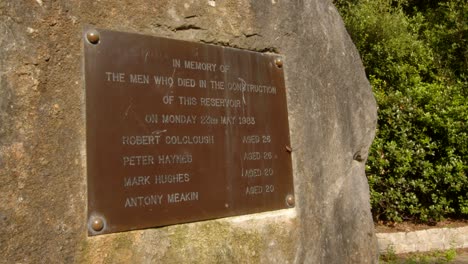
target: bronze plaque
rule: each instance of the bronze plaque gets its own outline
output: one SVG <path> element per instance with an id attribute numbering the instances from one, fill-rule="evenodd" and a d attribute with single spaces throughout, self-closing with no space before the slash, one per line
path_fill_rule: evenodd
<path id="1" fill-rule="evenodd" d="M 84 32 L 87 143 L 88 221 L 89 235 L 94 235 L 274 210 L 295 206 L 284 75 L 280 56 L 231 48 L 150 36 L 90 28 Z"/>

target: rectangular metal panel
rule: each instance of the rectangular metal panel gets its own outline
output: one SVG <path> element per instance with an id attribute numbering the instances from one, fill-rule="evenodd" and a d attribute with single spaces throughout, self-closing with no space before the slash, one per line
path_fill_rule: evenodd
<path id="1" fill-rule="evenodd" d="M 210 219 L 286 208 L 293 205 L 293 182 L 284 75 L 280 56 L 211 45 L 136 34 L 91 29 L 84 32 L 87 144 L 88 196 L 88 225 L 89 235 L 101 234 Z"/>

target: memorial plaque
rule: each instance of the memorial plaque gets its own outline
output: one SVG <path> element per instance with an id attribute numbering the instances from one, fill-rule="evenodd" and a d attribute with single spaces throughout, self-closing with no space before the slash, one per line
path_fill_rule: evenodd
<path id="1" fill-rule="evenodd" d="M 88 195 L 88 234 L 94 235 L 181 223 L 294 207 L 293 182 L 285 85 L 281 56 L 212 45 L 134 34 L 97 29 L 88 29 L 84 33 L 86 100 Z"/>

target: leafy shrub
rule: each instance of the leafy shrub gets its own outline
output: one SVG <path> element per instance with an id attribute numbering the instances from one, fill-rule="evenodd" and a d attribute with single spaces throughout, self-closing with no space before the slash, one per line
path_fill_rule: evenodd
<path id="1" fill-rule="evenodd" d="M 401 221 L 406 220 L 437 221 L 447 216 L 463 217 L 468 215 L 468 103 L 467 99 L 468 59 L 467 43 L 468 33 L 468 2 L 460 0 L 444 1 L 439 4 L 431 4 L 401 0 L 397 1 L 383 0 L 359 0 L 349 1 L 339 0 L 335 2 L 345 21 L 347 28 L 360 52 L 379 107 L 378 112 L 378 131 L 371 150 L 366 168 L 371 190 L 371 203 L 375 220 Z"/>

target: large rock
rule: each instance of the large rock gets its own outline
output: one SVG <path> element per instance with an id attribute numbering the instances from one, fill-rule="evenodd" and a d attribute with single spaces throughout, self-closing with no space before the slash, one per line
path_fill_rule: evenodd
<path id="1" fill-rule="evenodd" d="M 0 1 L 0 201 L 0 262 L 13 263 L 308 263 L 376 263 L 378 252 L 370 211 L 368 186 L 364 170 L 368 149 L 375 134 L 376 106 L 358 54 L 347 33 L 338 13 L 329 0 L 296 1 L 260 0 L 220 1 L 168 0 L 160 1 L 64 0 L 54 1 Z M 272 52 L 284 55 L 297 207 L 281 211 L 92 237 L 87 237 L 86 200 L 85 105 L 84 98 L 82 29 L 89 24 L 102 28 L 223 45 L 262 52 Z"/>

